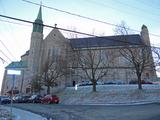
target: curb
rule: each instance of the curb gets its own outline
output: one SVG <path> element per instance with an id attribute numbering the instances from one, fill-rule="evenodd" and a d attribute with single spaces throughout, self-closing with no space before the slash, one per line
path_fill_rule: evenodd
<path id="1" fill-rule="evenodd" d="M 99 103 L 98 103 L 93 104 L 95 103 L 91 104 L 93 103 L 83 104 L 79 104 L 80 105 L 91 105 L 95 106 L 93 105 L 107 106 L 130 106 L 141 105 L 154 104 L 160 104 L 160 101 L 143 101 L 141 102 L 137 102 L 123 103 L 103 103 L 105 104 L 101 103 L 103 104 Z M 77 104 L 77 105 L 78 105 L 78 104 Z"/>

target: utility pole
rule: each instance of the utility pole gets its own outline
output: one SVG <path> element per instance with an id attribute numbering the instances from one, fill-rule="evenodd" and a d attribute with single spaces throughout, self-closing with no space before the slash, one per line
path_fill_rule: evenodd
<path id="1" fill-rule="evenodd" d="M 20 70 L 10 69 L 11 70 L 7 70 L 7 74 L 10 75 L 12 75 L 12 79 L 13 79 L 12 83 L 11 92 L 11 105 L 10 110 L 11 114 L 10 112 L 11 116 L 12 119 L 12 112 L 13 100 L 13 96 L 14 84 L 16 75 L 21 75 L 21 71 Z"/>
<path id="2" fill-rule="evenodd" d="M 23 93 L 23 89 L 22 91 L 23 87 L 24 77 L 24 68 L 22 71 L 22 79 L 21 84 L 20 93 L 22 96 Z"/>

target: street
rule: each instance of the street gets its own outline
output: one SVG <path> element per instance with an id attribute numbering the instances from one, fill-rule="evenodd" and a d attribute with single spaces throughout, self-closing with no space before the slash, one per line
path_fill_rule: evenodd
<path id="1" fill-rule="evenodd" d="M 137 105 L 127 105 L 115 106 L 109 105 L 111 106 L 97 105 L 64 105 L 58 104 L 60 105 L 50 104 L 15 104 L 12 106 L 16 107 L 31 111 L 32 112 L 37 113 L 48 118 L 52 118 L 52 120 L 159 120 L 160 118 L 160 104 L 156 103 L 158 104 Z"/>

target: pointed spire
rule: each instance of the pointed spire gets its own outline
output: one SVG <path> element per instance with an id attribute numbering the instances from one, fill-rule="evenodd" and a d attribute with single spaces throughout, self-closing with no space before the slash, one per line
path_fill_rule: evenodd
<path id="1" fill-rule="evenodd" d="M 41 4 L 39 10 L 38 15 L 34 23 L 33 24 L 33 32 L 38 32 L 43 33 L 43 27 L 42 14 L 42 10 L 41 6 L 42 6 Z"/>
<path id="2" fill-rule="evenodd" d="M 42 21 L 42 15 L 41 4 L 39 10 L 38 14 L 37 19 Z"/>

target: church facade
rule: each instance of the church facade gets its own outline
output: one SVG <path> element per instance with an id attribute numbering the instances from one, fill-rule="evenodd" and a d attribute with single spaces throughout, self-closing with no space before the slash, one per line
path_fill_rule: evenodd
<path id="1" fill-rule="evenodd" d="M 89 49 L 93 49 L 98 51 L 99 49 L 105 51 L 109 51 L 108 54 L 110 53 L 110 57 L 113 58 L 110 62 L 110 67 L 107 68 L 108 72 L 101 80 L 101 82 L 122 81 L 127 84 L 131 81 L 137 79 L 135 71 L 131 65 L 127 64 L 126 60 L 123 56 L 119 54 L 119 49 L 114 49 L 119 47 L 124 46 L 124 35 L 114 36 L 93 37 L 83 38 L 79 38 L 69 39 L 65 38 L 61 32 L 56 27 L 49 33 L 45 39 L 43 39 L 43 30 L 42 11 L 40 6 L 38 15 L 33 25 L 33 30 L 31 35 L 31 39 L 30 48 L 25 54 L 21 56 L 21 61 L 13 62 L 8 65 L 5 70 L 2 86 L 1 95 L 7 95 L 12 88 L 12 76 L 7 75 L 7 70 L 13 68 L 22 71 L 20 76 L 16 76 L 14 86 L 14 90 L 18 92 L 14 94 L 31 94 L 31 81 L 33 76 L 39 74 L 43 73 L 46 63 L 50 61 L 55 61 L 59 58 L 67 61 L 67 68 L 69 72 L 67 72 L 68 74 L 61 78 L 58 82 L 58 86 L 54 87 L 51 91 L 51 93 L 64 89 L 67 86 L 72 86 L 78 83 L 83 82 L 88 80 L 88 78 L 77 77 L 79 76 L 85 76 L 82 70 L 79 69 L 78 65 L 73 64 L 74 60 L 76 60 L 76 56 L 74 56 L 75 51 L 79 50 L 82 51 L 86 51 Z M 138 44 L 145 43 L 146 45 L 150 45 L 149 33 L 147 27 L 143 24 L 141 34 L 126 35 L 125 38 L 127 37 L 128 43 L 133 44 Z M 156 73 L 154 65 L 147 67 L 150 69 L 145 70 L 142 76 L 142 79 L 149 79 L 156 78 Z M 45 86 L 41 94 L 46 94 Z M 153 62 L 153 59 L 150 60 Z"/>

